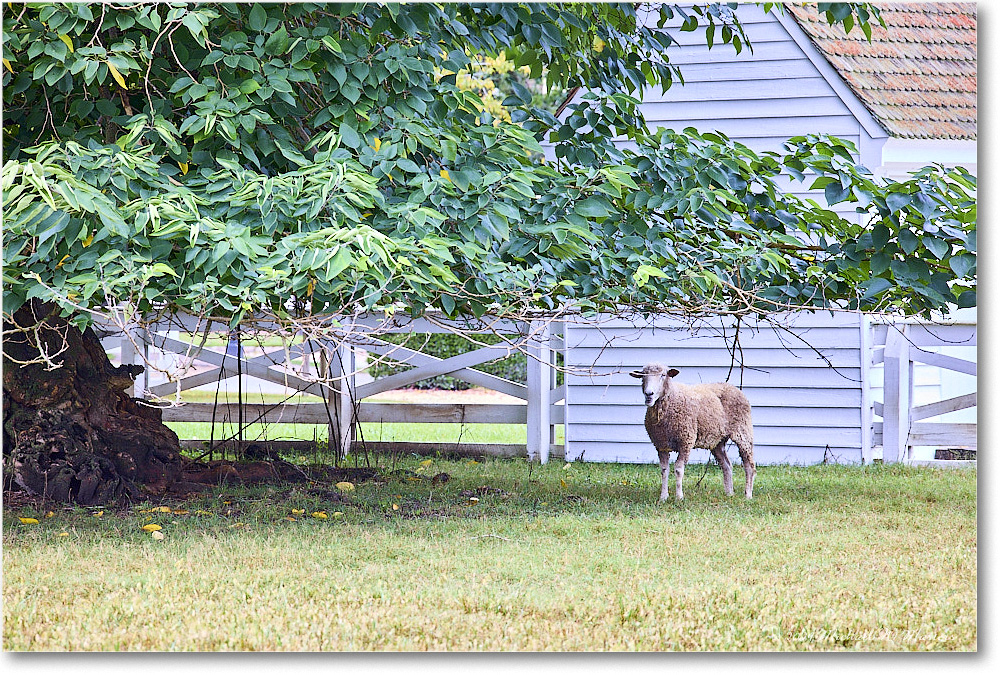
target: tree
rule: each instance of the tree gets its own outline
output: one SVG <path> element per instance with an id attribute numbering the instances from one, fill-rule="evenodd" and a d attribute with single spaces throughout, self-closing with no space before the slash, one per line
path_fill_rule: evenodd
<path id="1" fill-rule="evenodd" d="M 964 171 L 930 167 L 899 183 L 880 182 L 855 162 L 853 146 L 823 135 L 790 139 L 783 153 L 756 153 L 720 134 L 646 130 L 635 98 L 645 87 L 672 87 L 683 75 L 669 60 L 672 33 L 663 24 L 675 16 L 717 48 L 746 49 L 747 39 L 729 6 L 445 4 L 377 5 L 34 5 L 4 13 L 4 321 L 13 349 L 5 348 L 5 454 L 16 467 L 35 461 L 48 477 L 68 451 L 106 458 L 114 454 L 99 443 L 74 442 L 73 428 L 93 439 L 108 413 L 94 414 L 94 399 L 82 383 L 98 373 L 119 384 L 122 375 L 107 363 L 71 368 L 96 316 L 114 314 L 133 324 L 178 311 L 219 318 L 233 327 L 262 324 L 328 338 L 344 328 L 335 318 L 367 313 L 420 315 L 433 308 L 451 316 L 522 318 L 608 311 L 747 314 L 832 306 L 917 313 L 975 304 L 975 180 Z M 475 59 L 501 57 L 552 88 L 587 91 L 560 116 L 532 103 L 533 91 L 513 79 L 503 115 L 458 80 Z M 824 3 L 829 20 L 868 29 L 877 14 L 867 5 Z M 827 206 L 782 193 L 775 180 L 784 171 L 824 189 Z M 846 221 L 827 207 L 845 201 L 857 205 L 859 218 Z M 49 381 L 50 393 L 34 400 L 22 388 Z M 171 455 L 157 481 L 170 481 L 180 460 Z M 137 477 L 128 461 L 111 459 L 116 474 Z M 541 140 L 554 143 L 557 162 L 543 162 Z M 635 141 L 634 151 L 615 146 L 615 135 Z M 70 399 L 58 421 L 44 417 Z M 63 496 L 81 499 L 79 479 Z"/>

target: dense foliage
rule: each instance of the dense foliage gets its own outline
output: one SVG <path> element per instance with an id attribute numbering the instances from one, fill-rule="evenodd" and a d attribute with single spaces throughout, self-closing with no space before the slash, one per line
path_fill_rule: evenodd
<path id="1" fill-rule="evenodd" d="M 884 184 L 855 163 L 849 143 L 820 136 L 791 139 L 784 154 L 757 154 L 715 132 L 647 130 L 636 106 L 643 88 L 675 86 L 682 74 L 668 61 L 677 19 L 683 30 L 700 30 L 713 48 L 745 48 L 746 37 L 728 5 L 713 4 L 685 10 L 670 5 L 594 4 L 166 4 L 34 4 L 4 8 L 3 81 L 4 313 L 9 315 L 30 298 L 53 301 L 82 326 L 94 310 L 118 304 L 146 315 L 178 309 L 238 322 L 249 317 L 286 321 L 373 311 L 521 317 L 567 311 L 769 312 L 797 306 L 840 306 L 920 312 L 975 304 L 975 180 L 964 171 L 930 167 L 904 182 Z M 515 79 L 499 112 L 461 82 L 479 57 L 500 57 L 554 88 L 583 91 L 558 119 Z M 781 193 L 775 179 L 784 171 L 823 189 L 829 204 L 855 203 L 860 217 L 848 221 L 821 205 Z M 827 2 L 830 19 L 868 29 L 869 8 Z M 544 162 L 542 142 L 553 143 L 556 161 Z M 633 140 L 632 150 L 611 142 L 615 136 Z"/>

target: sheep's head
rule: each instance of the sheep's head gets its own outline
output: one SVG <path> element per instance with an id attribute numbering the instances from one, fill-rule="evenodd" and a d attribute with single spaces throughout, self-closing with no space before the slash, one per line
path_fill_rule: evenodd
<path id="1" fill-rule="evenodd" d="M 670 384 L 670 379 L 680 373 L 675 369 L 668 369 L 659 363 L 649 363 L 640 371 L 630 371 L 631 376 L 642 380 L 642 388 L 645 398 L 645 405 L 650 408 L 661 398 L 667 394 Z"/>

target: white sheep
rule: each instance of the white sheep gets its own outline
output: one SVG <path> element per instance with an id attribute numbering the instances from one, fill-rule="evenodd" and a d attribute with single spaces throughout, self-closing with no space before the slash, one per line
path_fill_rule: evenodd
<path id="1" fill-rule="evenodd" d="M 692 448 L 696 447 L 710 450 L 722 469 L 725 492 L 730 497 L 733 493 L 732 468 L 725 451 L 726 442 L 730 439 L 737 445 L 746 476 L 745 497 L 751 499 L 756 470 L 753 455 L 753 435 L 750 403 L 738 388 L 726 383 L 687 385 L 671 381 L 680 372 L 657 363 L 649 363 L 640 371 L 631 371 L 630 376 L 641 379 L 647 408 L 645 419 L 646 430 L 658 453 L 662 479 L 660 501 L 668 500 L 668 478 L 670 453 L 675 451 L 676 500 L 682 500 L 684 468 Z"/>

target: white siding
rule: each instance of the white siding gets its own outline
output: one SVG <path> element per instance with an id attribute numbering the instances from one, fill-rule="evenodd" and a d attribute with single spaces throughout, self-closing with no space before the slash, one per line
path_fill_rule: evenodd
<path id="1" fill-rule="evenodd" d="M 582 373 L 567 376 L 566 458 L 588 461 L 655 462 L 657 457 L 643 427 L 644 407 L 640 387 L 628 372 L 654 360 L 681 371 L 677 381 L 687 383 L 726 381 L 741 387 L 753 406 L 756 461 L 761 464 L 780 463 L 809 464 L 823 461 L 858 462 L 862 460 L 862 407 L 861 316 L 825 312 L 782 317 L 780 330 L 766 324 L 744 326 L 740 332 L 740 347 L 732 364 L 732 322 L 717 318 L 696 331 L 679 322 L 663 318 L 627 320 L 611 319 L 589 326 L 567 325 L 567 365 Z M 692 452 L 693 461 L 706 461 L 710 454 L 706 449 Z M 728 451 L 736 458 L 733 446 Z"/>
<path id="2" fill-rule="evenodd" d="M 643 97 L 642 109 L 650 129 L 661 127 L 678 130 L 691 126 L 701 131 L 719 131 L 759 152 L 780 150 L 782 142 L 792 136 L 813 133 L 828 133 L 854 142 L 863 153 L 872 143 L 870 132 L 881 138 L 886 135 L 880 131 L 868 131 L 845 101 L 843 84 L 831 78 L 832 70 L 823 62 L 817 66 L 817 54 L 805 52 L 810 48 L 801 35 L 795 37 L 789 32 L 799 30 L 790 20 L 782 21 L 755 5 L 742 4 L 737 12 L 752 46 L 738 54 L 731 45 L 719 44 L 709 49 L 700 30 L 693 33 L 672 32 L 680 46 L 671 47 L 667 53 L 671 63 L 680 67 L 685 84 L 677 83 L 664 93 L 658 89 L 647 91 Z"/>

